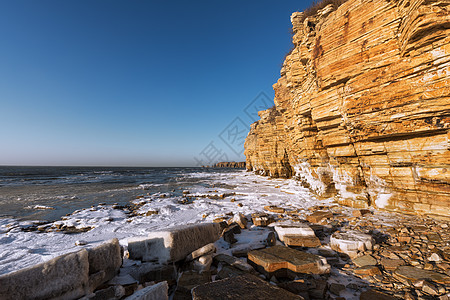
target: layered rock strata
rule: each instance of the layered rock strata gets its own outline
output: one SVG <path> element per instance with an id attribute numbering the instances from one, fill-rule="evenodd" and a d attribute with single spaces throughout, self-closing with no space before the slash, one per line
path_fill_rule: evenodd
<path id="1" fill-rule="evenodd" d="M 330 4 L 313 16 L 306 16 L 298 11 L 291 16 L 294 48 L 285 58 L 278 82 L 273 86 L 275 91 L 274 107 L 259 113 L 261 119 L 253 124 L 245 143 L 247 169 L 265 175 L 276 177 L 296 177 L 320 196 L 327 197 L 335 195 L 341 204 L 362 208 L 373 206 L 389 210 L 445 217 L 450 216 L 450 0 L 393 0 L 389 1 L 349 0 L 336 9 Z"/>

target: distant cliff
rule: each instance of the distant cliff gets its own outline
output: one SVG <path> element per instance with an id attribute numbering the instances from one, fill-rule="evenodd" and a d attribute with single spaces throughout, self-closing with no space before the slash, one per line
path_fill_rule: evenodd
<path id="1" fill-rule="evenodd" d="M 324 197 L 335 196 L 340 203 L 355 207 L 373 206 L 396 211 L 450 217 L 450 2 L 433 0 L 350 0 L 335 8 L 330 4 L 311 17 L 297 11 L 291 16 L 294 48 L 286 57 L 281 72 L 281 77 L 273 87 L 275 91 L 274 108 L 259 112 L 261 119 L 253 124 L 245 143 L 247 169 L 263 175 L 275 177 L 296 177 L 317 194 Z"/>
<path id="2" fill-rule="evenodd" d="M 246 162 L 219 162 L 214 165 L 211 167 L 218 168 L 246 168 Z"/>

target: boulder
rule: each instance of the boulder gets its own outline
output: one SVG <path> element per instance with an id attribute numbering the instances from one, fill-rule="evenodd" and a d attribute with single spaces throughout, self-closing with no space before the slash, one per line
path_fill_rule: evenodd
<path id="1" fill-rule="evenodd" d="M 136 237 L 128 239 L 128 250 L 130 255 L 130 259 L 135 259 L 146 261 L 159 261 L 159 263 L 164 263 L 182 260 L 189 254 L 201 247 L 207 244 L 214 242 L 219 239 L 220 229 L 220 225 L 216 223 L 200 223 L 202 224 L 189 225 L 173 227 L 163 231 L 152 232 L 147 237 Z"/>
<path id="2" fill-rule="evenodd" d="M 70 299 L 75 299 L 81 297 L 87 293 L 89 278 L 89 269 L 88 254 L 87 250 L 83 249 L 77 252 L 66 254 L 35 266 L 0 276 L 0 299 L 49 299 L 53 298 Z"/>

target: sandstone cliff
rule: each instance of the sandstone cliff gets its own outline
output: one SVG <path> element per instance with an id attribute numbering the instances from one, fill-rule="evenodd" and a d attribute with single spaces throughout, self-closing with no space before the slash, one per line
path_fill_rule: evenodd
<path id="1" fill-rule="evenodd" d="M 273 87 L 275 91 L 274 107 L 259 113 L 261 119 L 253 124 L 245 143 L 247 169 L 265 175 L 276 177 L 288 177 L 295 176 L 319 195 L 326 197 L 335 196 L 340 203 L 361 208 L 370 206 L 404 212 L 450 217 L 450 0 L 349 0 L 337 8 L 329 5 L 310 18 L 296 11 L 292 16 L 294 49 L 287 55 L 281 70 L 281 77 Z"/>

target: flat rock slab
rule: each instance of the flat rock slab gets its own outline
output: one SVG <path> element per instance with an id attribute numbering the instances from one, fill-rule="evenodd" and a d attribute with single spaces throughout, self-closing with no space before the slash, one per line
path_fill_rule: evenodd
<path id="1" fill-rule="evenodd" d="M 199 224 L 173 227 L 163 231 L 152 232 L 146 237 L 136 237 L 128 239 L 128 250 L 130 255 L 130 259 L 148 261 L 157 261 L 162 264 L 169 262 L 182 260 L 189 254 L 203 246 L 218 240 L 220 232 L 220 225 L 217 223 L 203 223 Z"/>
<path id="2" fill-rule="evenodd" d="M 302 223 L 284 223 L 275 224 L 274 227 L 279 239 L 289 246 L 315 247 L 321 246 L 320 240 L 316 236 L 314 231 L 311 227 L 306 224 Z"/>
<path id="3" fill-rule="evenodd" d="M 382 258 L 381 260 L 381 264 L 384 268 L 386 270 L 392 271 L 396 269 L 400 266 L 405 265 L 405 263 L 404 261 L 400 259 L 396 259 Z"/>
<path id="4" fill-rule="evenodd" d="M 236 299 L 254 300 L 267 299 L 287 300 L 304 299 L 303 297 L 294 294 L 278 287 L 274 286 L 259 278 L 249 274 L 228 278 L 209 283 L 195 287 L 192 291 L 193 300 L 197 300 Z"/>
<path id="5" fill-rule="evenodd" d="M 331 235 L 330 240 L 330 246 L 333 250 L 344 253 L 348 254 L 352 258 L 356 257 L 358 251 L 362 251 L 371 250 L 375 242 L 372 236 L 363 233 L 358 231 L 350 230 L 346 232 L 336 232 Z"/>
<path id="6" fill-rule="evenodd" d="M 450 276 L 429 270 L 425 270 L 410 266 L 400 266 L 396 269 L 394 274 L 404 279 L 414 281 L 422 279 L 439 283 L 444 284 L 450 284 Z"/>
<path id="7" fill-rule="evenodd" d="M 373 256 L 369 255 L 365 255 L 363 256 L 358 257 L 354 259 L 353 258 L 353 262 L 356 266 L 361 267 L 369 266 L 373 266 L 377 264 L 377 261 Z"/>
<path id="8" fill-rule="evenodd" d="M 151 286 L 149 286 L 136 292 L 132 295 L 124 299 L 127 300 L 167 300 L 168 298 L 168 282 L 164 281 Z"/>
<path id="9" fill-rule="evenodd" d="M 287 247 L 277 245 L 272 247 L 260 250 L 253 250 L 248 253 L 248 260 L 257 266 L 258 269 L 262 269 L 269 274 L 281 270 L 289 270 L 295 273 L 322 274 L 330 273 L 330 267 L 324 257 L 297 250 Z"/>
<path id="10" fill-rule="evenodd" d="M 327 218 L 331 218 L 333 217 L 333 213 L 330 211 L 316 211 L 310 215 L 306 217 L 307 221 L 313 223 L 318 223 L 322 220 Z"/>
<path id="11" fill-rule="evenodd" d="M 15 272 L 0 276 L 0 299 L 51 299 L 55 298 L 62 299 L 75 299 L 84 295 L 87 289 L 89 277 L 89 271 L 88 252 L 84 249 L 77 252 L 63 255 L 43 263 L 24 269 Z"/>

